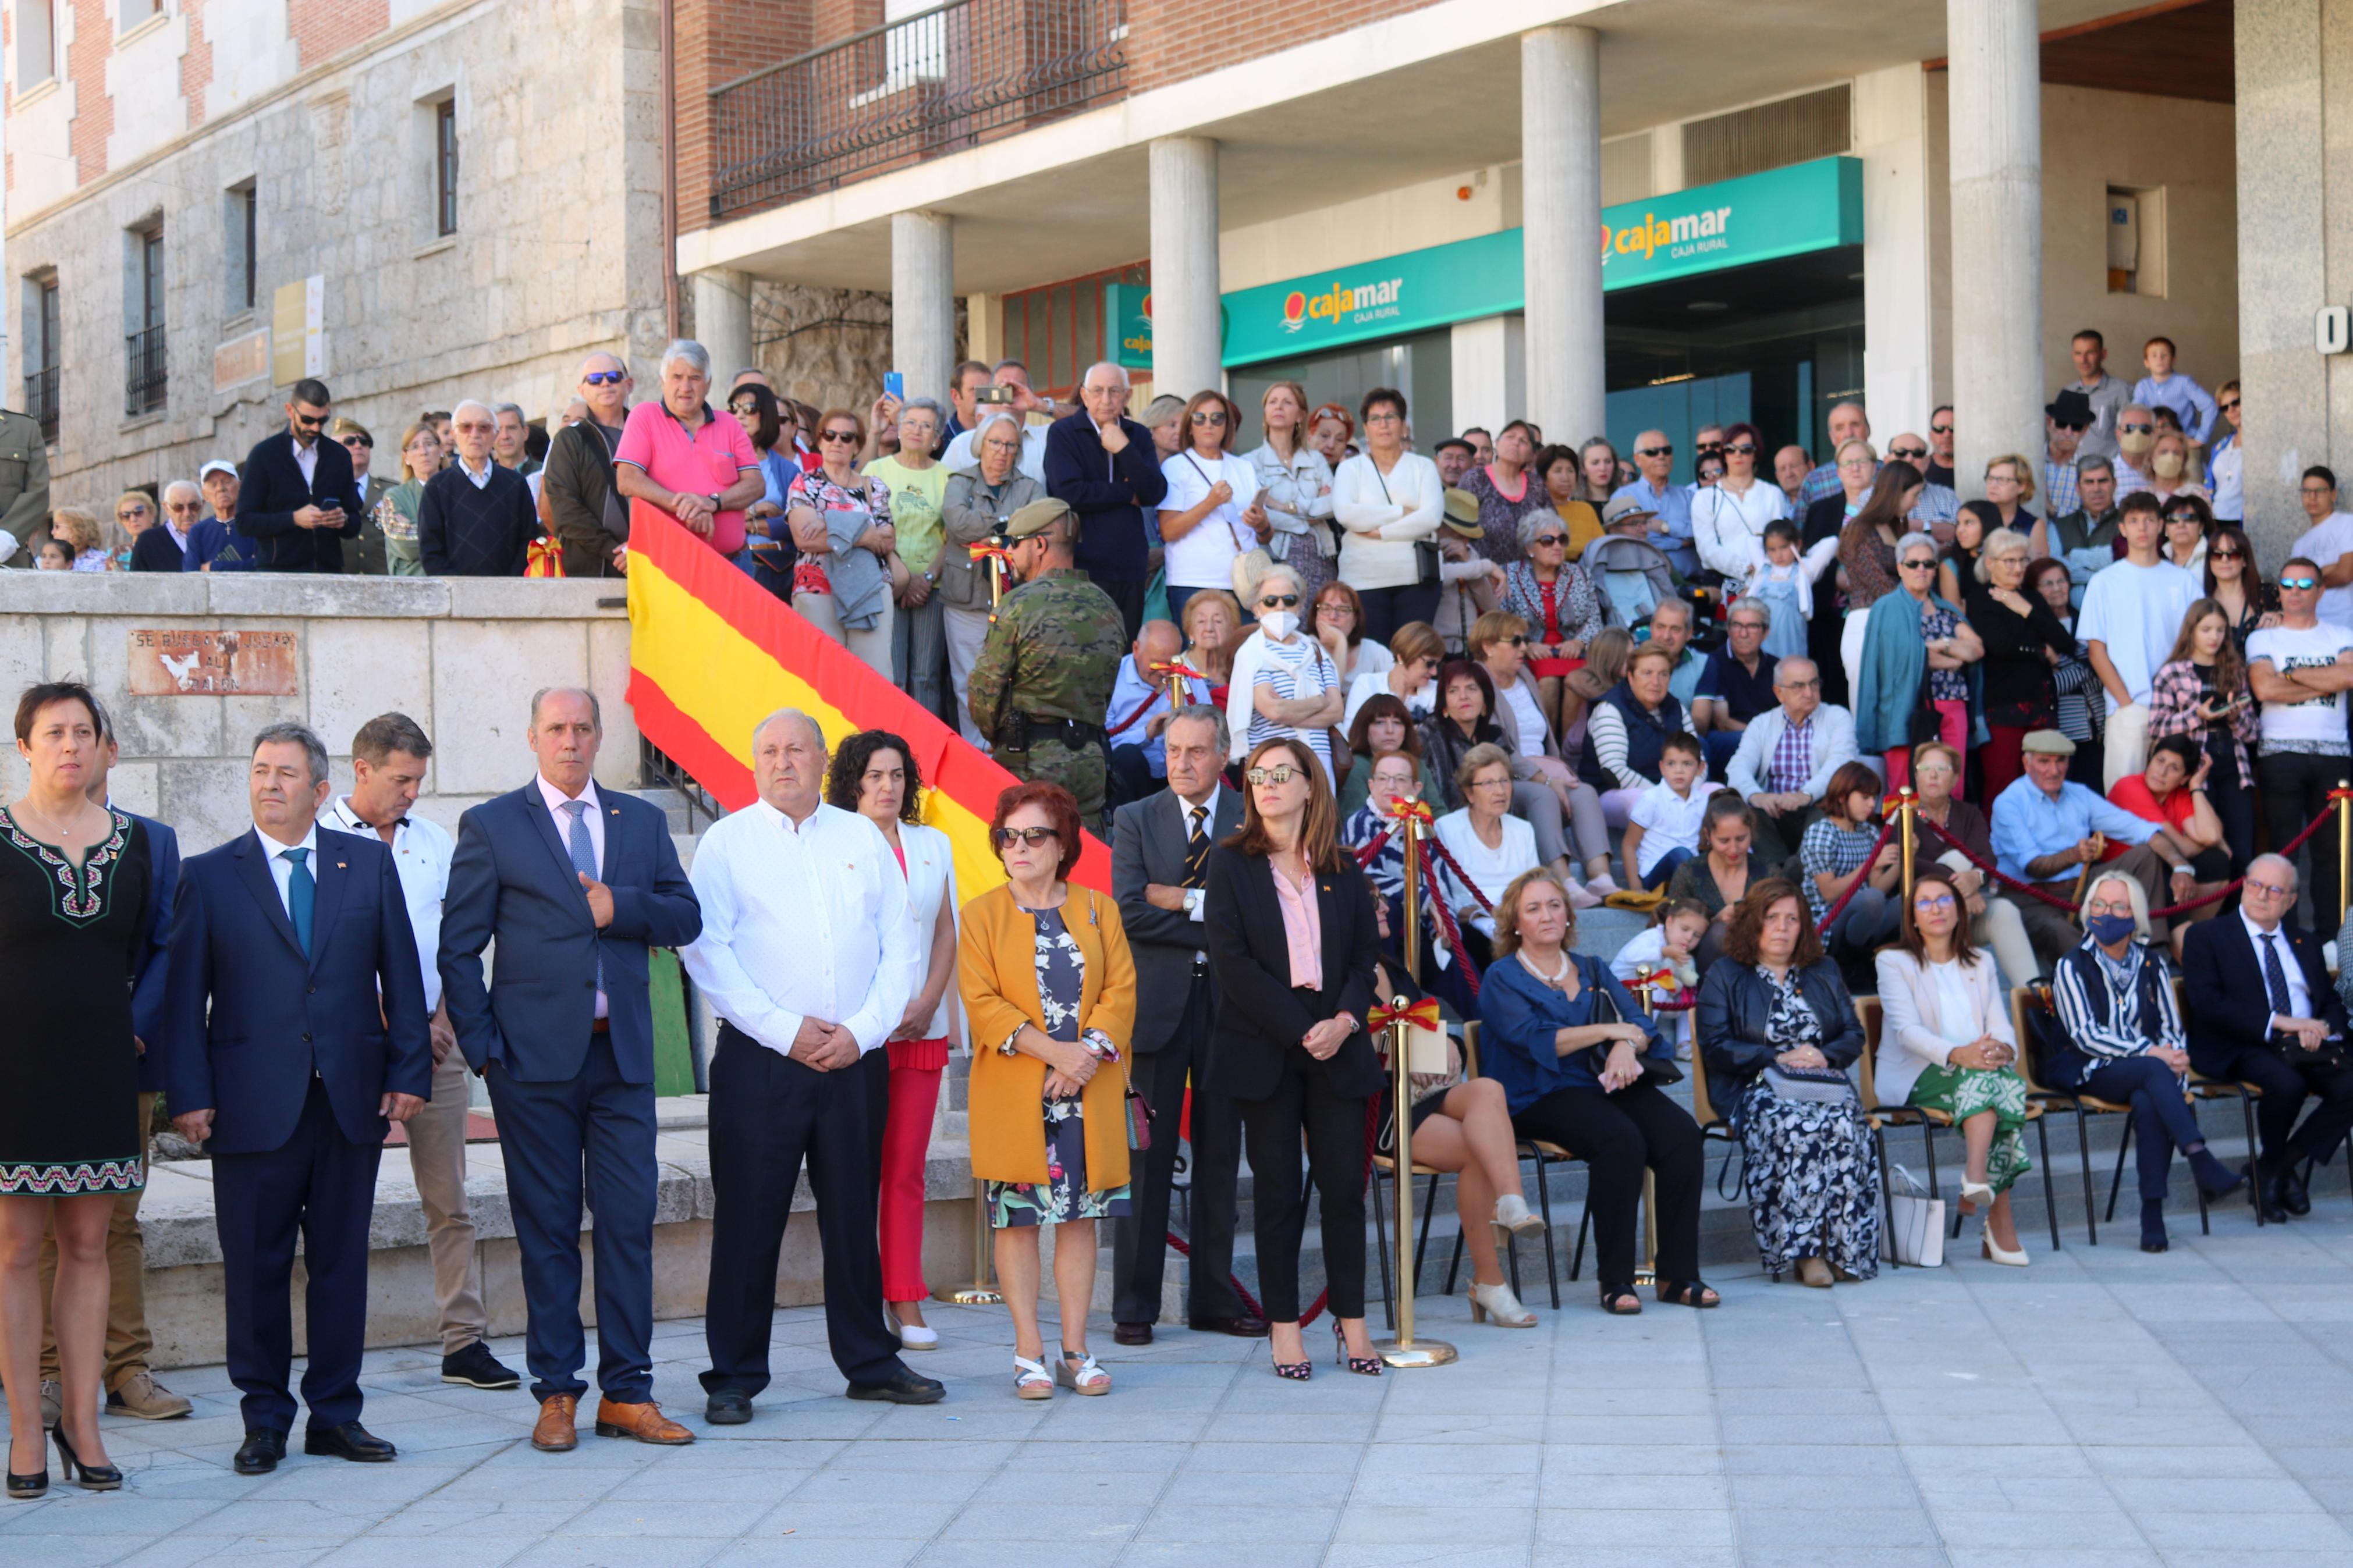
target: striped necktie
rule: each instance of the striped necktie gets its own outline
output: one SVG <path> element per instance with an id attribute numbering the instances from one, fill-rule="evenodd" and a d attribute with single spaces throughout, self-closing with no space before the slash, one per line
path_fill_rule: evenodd
<path id="1" fill-rule="evenodd" d="M 1201 889 L 1206 887 L 1206 865 L 1210 846 L 1206 826 L 1207 806 L 1195 805 L 1188 807 L 1190 826 L 1183 886 L 1187 889 Z"/>

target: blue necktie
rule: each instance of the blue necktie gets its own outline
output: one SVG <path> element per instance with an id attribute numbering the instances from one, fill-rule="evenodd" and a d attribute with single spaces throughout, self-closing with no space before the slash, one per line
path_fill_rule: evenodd
<path id="1" fill-rule="evenodd" d="M 563 809 L 570 813 L 572 820 L 567 837 L 567 849 L 571 862 L 575 871 L 597 880 L 597 869 L 593 843 L 586 826 L 585 814 L 588 804 L 581 799 L 565 802 Z M 596 984 L 599 991 L 603 991 L 600 947 L 597 961 Z"/>
<path id="2" fill-rule="evenodd" d="M 309 849 L 298 847 L 282 850 L 281 855 L 290 867 L 288 892 L 289 913 L 298 942 L 307 958 L 311 954 L 316 886 L 314 878 L 306 866 Z"/>

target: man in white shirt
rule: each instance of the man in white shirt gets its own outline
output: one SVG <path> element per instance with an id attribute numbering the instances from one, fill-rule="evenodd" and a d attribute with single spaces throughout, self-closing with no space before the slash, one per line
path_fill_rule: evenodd
<path id="1" fill-rule="evenodd" d="M 2091 665 L 2105 690 L 2108 705 L 2104 760 L 2104 784 L 2111 789 L 2120 778 L 2141 773 L 2147 761 L 2147 706 L 2156 670 L 2163 665 L 2179 634 L 2183 617 L 2200 592 L 2197 579 L 2159 555 L 2160 511 L 2155 498 L 2142 491 L 2126 500 L 2118 523 L 2128 551 L 2125 558 L 2095 573 L 2086 589 L 2076 631 L 2088 647 Z"/>
<path id="2" fill-rule="evenodd" d="M 2308 467 L 2301 477 L 2299 500 L 2311 526 L 2292 545 L 2293 553 L 2319 563 L 2323 587 L 2317 611 L 2321 619 L 2353 630 L 2353 514 L 2339 509 L 2337 480 L 2332 469 L 2322 466 Z"/>
<path id="3" fill-rule="evenodd" d="M 930 1405 L 944 1396 L 944 1385 L 908 1370 L 886 1325 L 877 1227 L 877 1184 L 869 1136 L 871 1075 L 855 1069 L 865 1052 L 881 1049 L 916 993 L 923 957 L 908 911 L 904 879 L 881 831 L 861 816 L 821 802 L 828 754 L 822 731 L 805 713 L 783 709 L 762 721 L 752 735 L 756 800 L 703 835 L 691 876 L 702 912 L 702 934 L 681 956 L 723 1024 L 710 1068 L 710 1152 L 714 1203 L 706 1314 L 708 1420 L 718 1426 L 749 1422 L 752 1399 L 770 1383 L 769 1349 L 779 1252 L 804 1156 L 808 1163 L 823 1254 L 829 1348 L 854 1399 Z"/>
<path id="4" fill-rule="evenodd" d="M 406 1124 L 412 1179 L 426 1215 L 443 1352 L 441 1381 L 486 1390 L 519 1387 L 519 1374 L 494 1359 L 484 1342 L 488 1330 L 474 1226 L 466 1194 L 466 1137 L 471 1078 L 444 1005 L 438 961 L 442 909 L 455 846 L 446 828 L 411 814 L 434 748 L 421 728 L 405 713 L 389 712 L 363 724 L 351 743 L 355 780 L 353 793 L 336 799 L 318 821 L 332 830 L 378 839 L 391 851 L 420 958 L 433 1062 L 432 1093 L 426 1106 Z"/>
<path id="5" fill-rule="evenodd" d="M 2327 818 L 2310 841 L 2314 907 L 2328 918 L 2338 908 L 2337 830 L 2328 794 L 2348 767 L 2348 689 L 2353 688 L 2353 631 L 2317 616 L 2324 574 L 2312 560 L 2298 555 L 2284 563 L 2279 580 L 2283 624 L 2250 634 L 2247 648 L 2249 689 L 2261 705 L 2256 776 L 2273 843 L 2289 843 L 2318 816 Z"/>

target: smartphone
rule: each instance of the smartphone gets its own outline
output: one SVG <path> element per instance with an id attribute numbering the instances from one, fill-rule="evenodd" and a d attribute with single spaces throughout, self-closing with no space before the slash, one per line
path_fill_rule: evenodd
<path id="1" fill-rule="evenodd" d="M 883 390 L 886 396 L 900 402 L 904 402 L 904 381 L 902 373 L 894 370 L 886 372 L 883 381 Z"/>

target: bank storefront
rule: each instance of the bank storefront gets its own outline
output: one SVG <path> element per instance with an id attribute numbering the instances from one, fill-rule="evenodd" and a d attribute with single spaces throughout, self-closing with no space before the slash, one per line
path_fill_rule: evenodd
<path id="1" fill-rule="evenodd" d="M 1754 418 L 1773 438 L 1815 445 L 1829 404 L 1862 387 L 1863 339 L 1862 163 L 1840 155 L 1607 208 L 1602 212 L 1609 434 L 1624 452 L 1639 429 L 1664 427 L 1678 445 L 1678 478 L 1689 479 L 1690 430 L 1706 423 Z M 1478 416 L 1458 410 L 1521 405 L 1517 320 L 1525 306 L 1522 231 L 1513 228 L 1224 295 L 1224 364 L 1253 445 L 1259 397 L 1274 380 L 1301 381 L 1314 404 L 1332 400 L 1352 407 L 1366 388 L 1388 384 L 1406 391 L 1421 447 Z M 1553 431 L 1550 437 L 1575 442 L 1592 432 Z"/>

